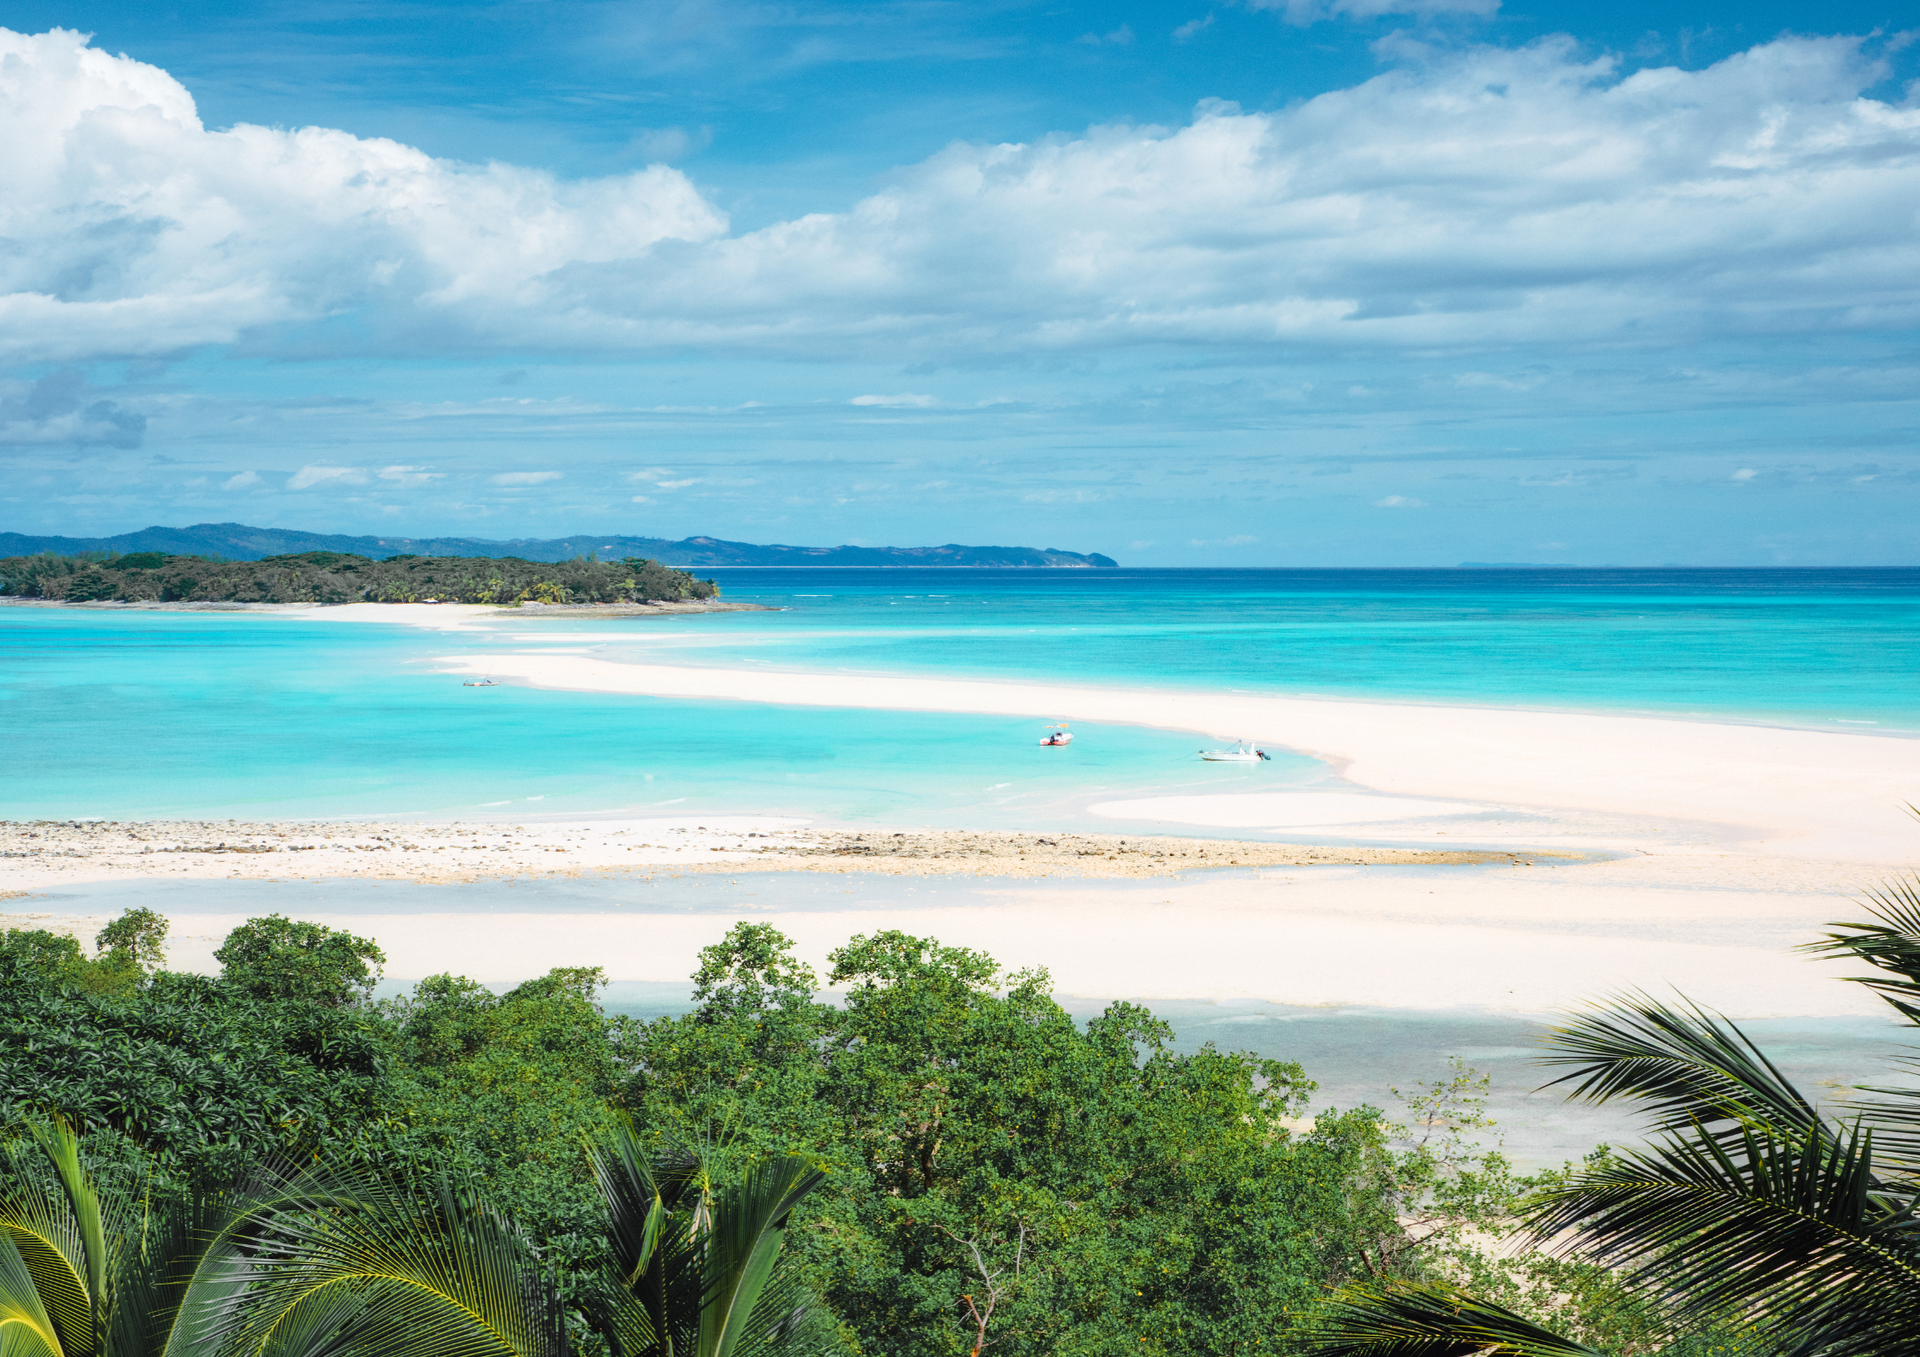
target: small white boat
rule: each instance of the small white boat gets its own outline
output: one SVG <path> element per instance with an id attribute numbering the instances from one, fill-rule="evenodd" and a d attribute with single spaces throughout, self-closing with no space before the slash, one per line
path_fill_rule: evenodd
<path id="1" fill-rule="evenodd" d="M 1043 746 L 1065 746 L 1072 742 L 1073 736 L 1067 723 L 1061 723 L 1049 729 L 1048 733 L 1038 741 Z"/>
<path id="2" fill-rule="evenodd" d="M 1270 756 L 1265 752 L 1254 747 L 1252 742 L 1242 740 L 1232 749 L 1216 749 L 1199 751 L 1203 760 L 1221 762 L 1252 763 L 1269 760 Z"/>
<path id="3" fill-rule="evenodd" d="M 489 677 L 478 680 L 467 680 L 463 682 L 463 686 L 477 687 L 496 686 L 500 686 L 500 682 Z"/>

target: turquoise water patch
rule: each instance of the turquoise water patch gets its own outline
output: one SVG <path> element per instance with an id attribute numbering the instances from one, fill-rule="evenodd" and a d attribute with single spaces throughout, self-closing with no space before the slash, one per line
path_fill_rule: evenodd
<path id="1" fill-rule="evenodd" d="M 759 813 L 949 826 L 1028 827 L 1076 824 L 1087 802 L 1155 791 L 1266 788 L 1317 777 L 1324 767 L 1294 755 L 1252 768 L 1199 763 L 1194 735 L 1082 724 L 1071 747 L 1041 748 L 1042 720 L 679 701 L 511 687 L 474 688 L 434 671 L 429 658 L 476 645 L 469 635 L 255 616 L 0 609 L 0 719 L 6 723 L 7 778 L 0 780 L 0 818 L 272 818 L 430 814 L 516 818 L 620 810 L 652 815 Z"/>
<path id="2" fill-rule="evenodd" d="M 1920 732 L 1920 570 L 1243 570 L 949 571 L 715 570 L 728 598 L 784 606 L 788 612 L 667 620 L 633 629 L 633 640 L 605 647 L 607 657 L 691 664 L 752 664 L 1156 687 L 1649 712 L 1787 723 L 1842 730 Z"/>

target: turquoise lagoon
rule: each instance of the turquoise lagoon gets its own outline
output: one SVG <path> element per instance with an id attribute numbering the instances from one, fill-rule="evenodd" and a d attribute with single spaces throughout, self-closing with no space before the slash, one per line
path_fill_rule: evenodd
<path id="1" fill-rule="evenodd" d="M 1037 720 L 696 702 L 499 687 L 475 690 L 433 670 L 434 656 L 548 648 L 636 661 L 820 671 L 934 673 L 1158 688 L 1174 703 L 1188 690 L 1220 690 L 1640 712 L 1906 735 L 1920 733 L 1920 571 L 1334 571 L 1228 570 L 1072 572 L 745 570 L 716 573 L 729 598 L 770 604 L 782 611 L 606 622 L 508 617 L 482 631 L 437 632 L 291 616 L 0 608 L 0 817 L 274 817 L 359 815 L 790 814 L 854 822 L 1070 828 L 1091 801 L 1161 790 L 1227 790 L 1319 779 L 1321 766 L 1294 756 L 1251 769 L 1197 763 L 1191 734 L 1085 725 L 1070 750 L 1040 749 Z"/>
<path id="2" fill-rule="evenodd" d="M 1192 735 L 1087 724 L 1069 750 L 1039 749 L 1037 721 L 649 699 L 500 687 L 474 690 L 434 671 L 433 657 L 532 646 L 667 663 L 1038 679 L 1185 691 L 1213 689 L 1620 711 L 1909 735 L 1920 732 L 1920 571 L 1131 571 L 1071 573 L 716 571 L 729 596 L 787 610 L 616 623 L 506 618 L 492 631 L 442 633 L 296 617 L 0 608 L 0 817 L 565 816 L 617 810 L 649 815 L 786 813 L 836 821 L 1072 828 L 1090 801 L 1160 789 L 1218 790 L 1313 781 L 1325 770 L 1297 757 L 1250 769 L 1195 763 Z M 1554 1162 L 1634 1131 L 1623 1115 L 1536 1093 L 1539 1018 L 1472 1007 L 1431 1012 L 1155 999 L 1187 1048 L 1206 1040 L 1303 1061 L 1322 1085 L 1320 1103 L 1397 1106 L 1390 1089 L 1444 1076 L 1449 1053 L 1495 1076 L 1493 1108 L 1523 1166 Z M 167 911 L 390 913 L 697 910 L 725 923 L 833 900 L 855 933 L 867 908 L 987 899 L 992 882 L 742 876 L 418 887 L 406 882 L 94 882 L 36 894 L 31 909 L 98 915 L 140 902 Z M 1795 1078 L 1824 1093 L 1879 1068 L 1901 1029 L 1867 1018 L 1773 1019 L 1750 1026 Z M 644 1016 L 685 1007 L 684 985 L 615 985 L 609 1006 Z M 1065 999 L 1083 1017 L 1105 998 Z"/>

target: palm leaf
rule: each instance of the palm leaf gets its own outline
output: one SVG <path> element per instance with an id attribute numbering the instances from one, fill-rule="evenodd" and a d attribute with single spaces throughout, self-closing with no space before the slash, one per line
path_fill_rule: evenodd
<path id="1" fill-rule="evenodd" d="M 1833 930 L 1818 941 L 1802 945 L 1798 950 L 1824 956 L 1851 956 L 1878 968 L 1884 975 L 1847 977 L 1877 992 L 1911 1024 L 1920 1025 L 1920 877 L 1895 878 L 1865 893 L 1874 923 L 1841 922 L 1828 925 Z"/>
<path id="2" fill-rule="evenodd" d="M 292 1179 L 219 1237 L 200 1278 L 208 1287 L 248 1282 L 244 1296 L 198 1329 L 197 1338 L 246 1357 L 369 1357 L 403 1351 L 410 1357 L 564 1357 L 566 1347 L 559 1305 L 526 1238 L 487 1204 L 468 1200 L 444 1179 L 425 1197 L 400 1190 L 374 1176 L 312 1172 Z"/>
<path id="3" fill-rule="evenodd" d="M 1389 1287 L 1356 1286 L 1342 1290 L 1309 1331 L 1309 1351 L 1317 1357 L 1466 1357 L 1470 1354 L 1511 1354 L 1515 1357 L 1603 1357 L 1597 1350 L 1559 1336 L 1508 1310 L 1444 1286 L 1407 1284 Z"/>
<path id="4" fill-rule="evenodd" d="M 30 1126 L 31 1135 L 8 1142 L 6 1152 L 13 1188 L 0 1203 L 0 1232 L 8 1238 L 29 1276 L 64 1351 L 75 1354 L 96 1352 L 101 1337 L 108 1259 L 101 1200 L 79 1165 L 76 1138 L 63 1121 L 48 1127 Z"/>
<path id="5" fill-rule="evenodd" d="M 64 1350 L 27 1265 L 9 1237 L 0 1236 L 0 1357 L 64 1357 Z"/>
<path id="6" fill-rule="evenodd" d="M 1598 1262 L 1620 1267 L 1626 1279 L 1679 1317 L 1700 1321 L 1764 1317 L 1770 1330 L 1783 1335 L 1837 1332 L 1870 1310 L 1879 1322 L 1920 1328 L 1920 1259 L 1913 1248 L 1919 1235 L 1909 1201 L 1880 1191 L 1872 1173 L 1871 1135 L 1858 1127 L 1839 1132 L 1817 1123 L 1796 1136 L 1753 1123 L 1740 1128 L 1737 1140 L 1698 1132 L 1601 1165 L 1541 1194 L 1527 1221 L 1535 1233 Z"/>
<path id="7" fill-rule="evenodd" d="M 825 1174 L 802 1157 L 791 1155 L 757 1162 L 739 1182 L 723 1193 L 713 1212 L 713 1225 L 705 1246 L 705 1290 L 701 1311 L 699 1357 L 732 1357 L 750 1338 L 765 1341 L 771 1324 L 788 1318 L 783 1310 L 775 1321 L 760 1307 L 784 1241 L 784 1233 L 795 1207 L 825 1180 Z"/>
<path id="8" fill-rule="evenodd" d="M 1572 1084 L 1568 1097 L 1603 1102 L 1620 1097 L 1647 1101 L 1656 1131 L 1686 1132 L 1702 1126 L 1721 1126 L 1721 1133 L 1737 1137 L 1740 1127 L 1753 1121 L 1798 1134 L 1821 1121 L 1816 1109 L 1733 1022 L 1693 1005 L 1675 1009 L 1644 995 L 1632 994 L 1580 1016 L 1549 1034 L 1541 1064 L 1576 1067 L 1544 1087 Z"/>

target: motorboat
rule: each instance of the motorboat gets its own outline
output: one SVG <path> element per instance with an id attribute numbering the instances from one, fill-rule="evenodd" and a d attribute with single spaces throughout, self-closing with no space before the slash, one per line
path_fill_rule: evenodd
<path id="1" fill-rule="evenodd" d="M 1039 743 L 1044 746 L 1066 746 L 1072 742 L 1073 736 L 1067 723 L 1061 723 L 1049 729 L 1047 734 L 1040 739 Z"/>
<path id="2" fill-rule="evenodd" d="M 491 677 L 487 677 L 477 680 L 470 679 L 463 682 L 463 686 L 476 687 L 500 686 L 500 681 L 492 679 Z"/>
<path id="3" fill-rule="evenodd" d="M 1206 761 L 1244 763 L 1252 763 L 1271 760 L 1266 752 L 1256 748 L 1251 742 L 1242 740 L 1233 749 L 1216 749 L 1199 751 L 1202 759 Z"/>

